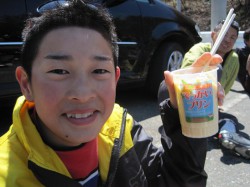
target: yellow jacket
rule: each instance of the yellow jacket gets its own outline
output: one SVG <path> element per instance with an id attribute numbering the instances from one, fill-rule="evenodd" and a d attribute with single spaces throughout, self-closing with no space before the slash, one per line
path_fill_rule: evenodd
<path id="1" fill-rule="evenodd" d="M 66 176 L 71 177 L 67 169 L 55 152 L 48 145 L 44 144 L 35 126 L 32 122 L 27 111 L 35 105 L 33 103 L 25 101 L 24 97 L 20 97 L 17 102 L 13 114 L 13 124 L 10 128 L 9 131 L 0 138 L 0 187 L 7 186 L 11 187 L 18 186 L 28 187 L 37 186 L 42 186 L 33 173 L 27 166 L 29 161 L 31 161 L 37 165 L 48 170 L 54 171 Z M 115 105 L 113 113 L 103 127 L 98 139 L 99 162 L 100 174 L 103 181 L 106 181 L 108 172 L 114 139 L 119 137 L 122 117 L 123 113 L 123 109 L 117 105 Z M 132 139 L 129 139 L 127 134 L 126 142 L 124 143 L 121 155 L 133 146 Z M 130 133 L 132 126 L 132 117 L 128 115 L 127 118 L 126 129 L 126 133 Z"/>
<path id="2" fill-rule="evenodd" d="M 136 122 L 128 113 L 127 115 L 125 109 L 116 104 L 111 115 L 103 127 L 98 136 L 98 153 L 100 180 L 99 182 L 100 186 L 117 186 L 121 187 L 136 186 L 144 187 L 145 186 L 179 186 L 183 187 L 188 186 L 196 187 L 197 186 L 201 187 L 206 185 L 207 176 L 204 170 L 204 166 L 206 155 L 206 139 L 197 139 L 192 147 L 193 142 L 181 134 L 178 112 L 170 107 L 169 103 L 166 100 L 160 108 L 165 130 L 161 129 L 163 149 L 153 146 L 151 137 L 147 136 L 141 125 Z M 67 169 L 54 150 L 43 142 L 35 126 L 32 122 L 29 115 L 29 109 L 35 107 L 33 103 L 25 101 L 23 96 L 18 99 L 13 112 L 13 123 L 8 132 L 0 138 L 0 186 L 3 187 L 34 187 L 45 186 L 49 187 L 66 186 L 81 186 L 78 182 L 72 179 Z M 166 136 L 165 132 L 170 135 Z"/>

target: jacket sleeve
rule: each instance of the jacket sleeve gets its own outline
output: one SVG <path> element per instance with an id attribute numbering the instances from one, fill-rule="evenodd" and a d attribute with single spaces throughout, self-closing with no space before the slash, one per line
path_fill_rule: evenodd
<path id="1" fill-rule="evenodd" d="M 236 54 L 237 53 L 239 58 L 239 62 L 240 66 L 239 67 L 238 78 L 243 87 L 248 94 L 250 94 L 250 77 L 247 70 L 246 69 L 246 65 L 248 57 L 244 52 L 243 49 L 241 49 L 237 48 L 236 50 Z"/>
<path id="2" fill-rule="evenodd" d="M 248 74 L 246 74 L 245 83 L 244 81 L 244 86 L 243 86 L 245 90 L 249 95 L 250 93 L 250 75 Z"/>
<path id="3" fill-rule="evenodd" d="M 182 135 L 180 122 L 179 119 L 178 111 L 172 108 L 169 99 L 164 101 L 160 105 L 160 111 L 164 129 L 163 128 L 161 132 L 162 136 L 162 145 L 165 151 L 165 158 L 164 162 L 165 168 L 171 180 L 171 183 L 177 183 L 173 186 L 189 186 L 196 187 L 206 186 L 207 175 L 204 169 L 205 162 L 207 149 L 207 138 L 195 139 L 189 138 Z M 169 138 L 172 141 L 169 144 Z"/>
<path id="4" fill-rule="evenodd" d="M 204 170 L 204 166 L 206 154 L 206 150 L 207 143 L 206 139 L 192 139 L 184 137 L 181 133 L 180 124 L 177 110 L 172 109 L 166 100 L 161 103 L 160 107 L 163 124 L 159 129 L 161 136 L 162 147 L 157 148 L 152 143 L 152 138 L 148 137 L 140 124 L 136 122 L 133 128 L 132 133 L 136 154 L 141 164 L 145 174 L 147 177 L 148 186 L 156 186 L 185 187 L 199 187 L 206 186 L 206 182 L 207 176 Z"/>
<path id="5" fill-rule="evenodd" d="M 240 82 L 242 85 L 243 87 L 244 85 L 244 83 L 246 78 L 246 74 L 247 72 L 245 66 L 246 68 L 246 60 L 247 60 L 245 55 L 244 54 L 243 50 L 240 48 L 236 48 L 236 50 L 235 50 L 238 55 L 239 61 L 240 66 L 239 67 L 238 78 Z"/>
<path id="6" fill-rule="evenodd" d="M 192 47 L 190 49 L 187 53 L 185 53 L 182 63 L 181 68 L 185 68 L 190 66 L 205 52 L 210 52 L 211 48 L 211 44 L 209 43 L 199 43 L 197 44 L 196 44 Z"/>
<path id="7" fill-rule="evenodd" d="M 239 69 L 239 61 L 237 53 L 232 50 L 228 55 L 225 62 L 224 63 L 223 67 L 222 76 L 220 82 L 224 89 L 226 95 L 229 92 L 235 81 L 238 75 Z"/>

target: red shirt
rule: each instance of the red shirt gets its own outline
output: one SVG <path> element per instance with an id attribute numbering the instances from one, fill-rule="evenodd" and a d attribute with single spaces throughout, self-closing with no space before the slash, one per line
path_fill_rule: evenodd
<path id="1" fill-rule="evenodd" d="M 76 149 L 68 151 L 56 151 L 56 152 L 63 162 L 67 168 L 73 179 L 84 179 L 86 178 L 92 173 L 98 169 L 98 162 L 97 143 L 97 139 L 95 139 L 91 141 Z"/>

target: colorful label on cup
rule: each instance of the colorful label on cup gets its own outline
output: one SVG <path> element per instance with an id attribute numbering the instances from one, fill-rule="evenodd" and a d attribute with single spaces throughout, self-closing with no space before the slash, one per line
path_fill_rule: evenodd
<path id="1" fill-rule="evenodd" d="M 213 102 L 213 92 L 212 81 L 201 82 L 193 83 L 194 84 L 185 83 L 185 81 L 183 81 L 183 88 L 181 93 L 182 101 L 183 101 L 186 120 L 188 122 L 197 123 L 210 121 L 214 119 Z"/>

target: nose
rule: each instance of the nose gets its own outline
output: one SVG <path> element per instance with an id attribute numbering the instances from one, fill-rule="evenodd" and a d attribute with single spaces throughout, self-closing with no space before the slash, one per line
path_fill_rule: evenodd
<path id="1" fill-rule="evenodd" d="M 71 100 L 82 102 L 86 102 L 94 98 L 95 96 L 95 92 L 94 85 L 92 81 L 88 79 L 88 77 L 84 75 L 80 75 L 80 76 L 75 77 L 71 82 L 68 89 L 68 98 Z"/>
<path id="2" fill-rule="evenodd" d="M 231 40 L 230 36 L 226 35 L 224 37 L 224 41 L 228 42 L 227 43 L 231 42 Z"/>
<path id="3" fill-rule="evenodd" d="M 229 37 L 226 36 L 225 39 L 226 42 L 230 42 Z"/>

